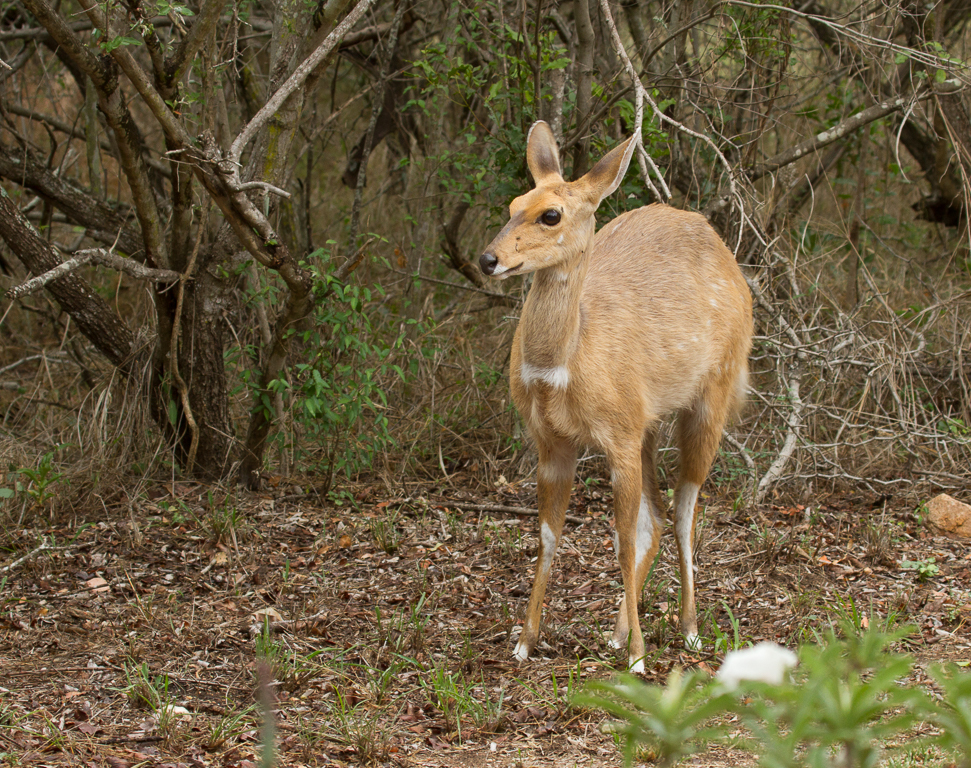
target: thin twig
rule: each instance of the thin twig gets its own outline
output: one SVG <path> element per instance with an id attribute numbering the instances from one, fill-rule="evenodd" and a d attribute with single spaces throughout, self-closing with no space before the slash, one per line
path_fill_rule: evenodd
<path id="1" fill-rule="evenodd" d="M 462 290 L 479 293 L 506 302 L 522 303 L 522 299 L 515 296 L 486 290 L 473 285 L 456 284 L 451 282 L 397 269 L 390 270 L 396 274 L 414 279 L 416 278 L 424 282 L 428 282 Z"/>
<path id="2" fill-rule="evenodd" d="M 379 116 L 383 112 L 385 96 L 391 64 L 397 49 L 399 31 L 407 0 L 400 0 L 392 22 L 386 47 L 387 56 L 381 67 L 378 86 L 375 90 L 375 95 L 370 116 L 357 175 L 350 219 L 348 242 L 349 249 L 354 247 L 354 243 L 357 238 L 363 197 L 363 189 L 366 182 L 367 168 L 373 147 L 373 140 Z"/>
<path id="3" fill-rule="evenodd" d="M 179 282 L 176 308 L 172 326 L 169 348 L 169 354 L 172 377 L 179 392 L 183 408 L 183 414 L 190 431 L 190 446 L 184 470 L 193 472 L 199 441 L 199 430 L 192 409 L 187 386 L 179 371 L 179 346 L 185 282 L 191 278 L 195 268 L 197 257 L 211 206 L 211 197 L 199 222 L 195 244 L 184 274 L 184 279 Z"/>

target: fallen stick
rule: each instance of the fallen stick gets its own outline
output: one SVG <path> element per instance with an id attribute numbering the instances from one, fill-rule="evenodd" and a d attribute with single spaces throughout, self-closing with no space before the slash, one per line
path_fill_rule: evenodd
<path id="1" fill-rule="evenodd" d="M 53 549 L 45 539 L 40 545 L 30 552 L 18 559 L 0 568 L 0 574 L 7 573 L 21 564 L 31 558 L 39 552 L 48 549 Z"/>
<path id="2" fill-rule="evenodd" d="M 442 505 L 452 506 L 461 509 L 476 511 L 501 512 L 534 517 L 538 517 L 538 512 L 534 509 L 522 507 L 493 504 L 485 504 L 450 501 L 442 501 Z M 582 524 L 588 522 L 588 519 L 567 515 L 564 520 L 577 524 Z"/>

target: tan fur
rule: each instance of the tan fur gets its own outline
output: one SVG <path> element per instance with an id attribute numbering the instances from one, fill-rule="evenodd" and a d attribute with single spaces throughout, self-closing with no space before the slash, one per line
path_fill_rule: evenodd
<path id="1" fill-rule="evenodd" d="M 602 198 L 619 185 L 631 156 L 631 140 L 612 151 L 583 178 L 570 184 L 560 177 L 552 134 L 544 123 L 536 123 L 529 136 L 527 157 L 537 188 L 511 202 L 510 221 L 479 259 L 484 271 L 498 277 L 536 272 L 513 342 L 510 372 L 512 396 L 539 450 L 538 495 L 540 519 L 559 538 L 572 484 L 578 447 L 594 444 L 605 451 L 613 472 L 615 514 L 625 594 L 614 635 L 616 644 L 629 643 L 629 659 L 634 667 L 644 654 L 636 600 L 657 551 L 662 510 L 654 463 L 656 435 L 660 419 L 676 415 L 681 468 L 676 497 L 698 491 L 707 474 L 725 423 L 745 389 L 752 325 L 750 293 L 734 257 L 702 215 L 655 204 L 620 215 L 594 235 L 594 214 Z M 538 570 L 517 655 L 527 657 L 537 641 L 547 575 Z M 682 628 L 687 636 L 697 635 L 690 546 L 678 536 L 682 575 Z M 644 497 L 651 517 L 642 529 L 646 553 L 635 563 L 637 521 Z M 679 506 L 692 508 L 677 530 L 694 533 L 694 498 L 686 496 Z M 540 219 L 550 209 L 561 213 L 560 223 L 550 227 Z"/>

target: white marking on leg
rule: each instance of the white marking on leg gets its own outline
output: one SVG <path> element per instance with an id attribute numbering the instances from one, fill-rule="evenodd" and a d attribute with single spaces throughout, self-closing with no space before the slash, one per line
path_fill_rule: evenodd
<path id="1" fill-rule="evenodd" d="M 629 663 L 629 671 L 634 674 L 645 674 L 645 666 L 643 657 L 635 660 L 630 658 Z"/>
<path id="2" fill-rule="evenodd" d="M 573 477 L 573 470 L 564 471 L 563 462 L 555 460 L 551 460 L 539 465 L 537 472 L 539 478 L 544 481 L 551 483 L 566 481 L 571 481 Z"/>
<path id="3" fill-rule="evenodd" d="M 558 541 L 557 537 L 548 523 L 544 522 L 541 525 L 541 535 L 543 546 L 542 559 L 538 566 L 544 574 L 548 574 L 554 557 Z"/>
<path id="4" fill-rule="evenodd" d="M 527 362 L 523 362 L 520 371 L 520 377 L 524 386 L 528 386 L 535 381 L 542 381 L 556 389 L 565 389 L 568 385 L 570 380 L 569 369 L 565 366 L 558 366 L 551 368 L 545 368 L 534 366 Z"/>
<path id="5" fill-rule="evenodd" d="M 682 573 L 682 579 L 687 583 L 682 583 L 682 612 L 684 608 L 684 596 L 687 592 L 694 593 L 693 572 L 693 535 L 695 508 L 700 486 L 693 483 L 686 483 L 679 489 L 675 519 L 675 532 L 681 552 L 687 563 L 688 567 Z M 696 633 L 692 632 L 685 636 L 685 647 L 689 650 L 700 650 L 700 641 Z"/>
<path id="6" fill-rule="evenodd" d="M 690 556 L 692 552 L 692 545 L 691 536 L 693 527 L 695 508 L 700 487 L 696 484 L 690 483 L 684 483 L 680 490 L 675 517 L 676 523 L 676 535 L 683 551 Z M 689 557 L 689 563 L 693 559 Z"/>
<path id="7" fill-rule="evenodd" d="M 519 641 L 515 649 L 513 654 L 514 658 L 521 662 L 529 659 L 529 653 L 524 644 L 523 641 Z"/>
<path id="8" fill-rule="evenodd" d="M 640 568 L 643 560 L 652 548 L 654 535 L 654 512 L 646 494 L 642 494 L 637 520 L 635 547 L 635 571 Z"/>

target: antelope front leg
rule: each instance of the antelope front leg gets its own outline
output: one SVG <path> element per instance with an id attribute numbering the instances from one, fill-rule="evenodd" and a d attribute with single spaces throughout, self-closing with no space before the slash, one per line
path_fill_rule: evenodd
<path id="1" fill-rule="evenodd" d="M 616 648 L 628 647 L 629 669 L 636 673 L 644 673 L 644 644 L 638 614 L 638 603 L 639 593 L 650 566 L 656 554 L 659 541 L 659 523 L 651 508 L 650 500 L 642 493 L 640 460 L 633 458 L 622 463 L 615 463 L 613 486 L 614 495 L 617 554 L 622 573 L 624 593 L 611 643 Z"/>
<path id="2" fill-rule="evenodd" d="M 544 599 L 552 563 L 563 526 L 566 512 L 570 498 L 576 463 L 576 453 L 574 448 L 566 443 L 547 445 L 540 443 L 537 487 L 540 535 L 535 575 L 522 633 L 514 652 L 514 657 L 521 661 L 528 659 L 532 653 L 538 640 Z"/>

